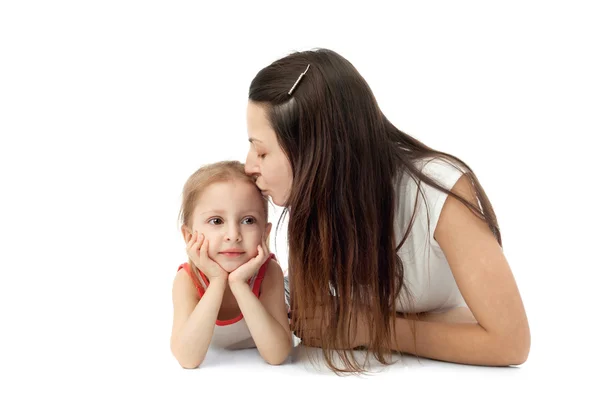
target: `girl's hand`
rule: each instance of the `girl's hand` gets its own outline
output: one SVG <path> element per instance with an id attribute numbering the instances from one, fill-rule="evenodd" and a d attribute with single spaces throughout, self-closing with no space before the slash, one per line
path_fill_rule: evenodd
<path id="1" fill-rule="evenodd" d="M 257 272 L 267 259 L 269 255 L 264 238 L 263 241 L 257 248 L 258 252 L 257 256 L 251 259 L 245 263 L 229 274 L 229 278 L 228 279 L 230 284 L 243 282 L 245 283 Z"/>
<path id="2" fill-rule="evenodd" d="M 222 279 L 227 281 L 228 275 L 226 271 L 222 269 L 219 265 L 208 256 L 208 252 L 209 242 L 202 233 L 200 236 L 196 230 L 187 244 L 187 252 L 188 256 L 195 266 L 206 275 L 210 282 L 216 279 Z"/>

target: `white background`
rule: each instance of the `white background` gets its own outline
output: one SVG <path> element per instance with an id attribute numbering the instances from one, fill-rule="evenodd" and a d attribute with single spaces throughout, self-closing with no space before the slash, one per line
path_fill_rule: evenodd
<path id="1" fill-rule="evenodd" d="M 5 1 L 0 4 L 0 370 L 0 399 L 55 395 L 65 398 L 130 398 L 156 394 L 162 399 L 232 395 L 277 398 L 384 396 L 400 397 L 503 398 L 536 394 L 598 392 L 594 379 L 598 370 L 597 317 L 598 303 L 598 150 L 600 97 L 599 14 L 593 1 L 401 2 L 335 3 L 324 1 L 218 3 L 123 1 Z M 188 176 L 200 165 L 223 159 L 243 160 L 247 151 L 245 109 L 249 82 L 260 69 L 290 51 L 328 47 L 348 58 L 367 79 L 389 120 L 432 147 L 459 156 L 476 171 L 496 210 L 504 238 L 504 248 L 521 291 L 531 325 L 532 343 L 529 361 L 517 368 L 484 368 L 413 359 L 369 377 L 336 377 L 301 360 L 278 367 L 266 367 L 255 353 L 213 354 L 199 370 L 182 370 L 169 352 L 172 278 L 185 256 L 177 221 L 181 189 Z M 276 252 L 285 268 L 285 234 L 279 233 Z"/>

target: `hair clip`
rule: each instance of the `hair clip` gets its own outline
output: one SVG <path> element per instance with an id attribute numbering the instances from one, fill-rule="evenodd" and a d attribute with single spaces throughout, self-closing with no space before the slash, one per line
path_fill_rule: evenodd
<path id="1" fill-rule="evenodd" d="M 289 89 L 288 95 L 291 95 L 294 90 L 302 78 L 306 73 L 308 70 L 310 66 L 310 64 L 309 63 L 305 71 L 299 75 L 298 79 L 296 81 L 290 90 Z"/>

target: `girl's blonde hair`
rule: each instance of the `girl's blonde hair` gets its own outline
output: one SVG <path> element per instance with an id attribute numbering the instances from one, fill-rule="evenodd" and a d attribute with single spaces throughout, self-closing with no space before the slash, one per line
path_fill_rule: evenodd
<path id="1" fill-rule="evenodd" d="M 222 161 L 206 165 L 201 167 L 190 176 L 184 185 L 182 193 L 182 201 L 179 213 L 179 218 L 180 227 L 186 226 L 191 227 L 193 217 L 193 213 L 201 194 L 211 185 L 215 183 L 239 180 L 255 185 L 254 179 L 246 174 L 244 168 L 244 164 L 238 161 Z M 188 262 L 193 272 L 192 277 L 196 284 L 200 284 L 200 277 L 198 267 L 188 258 Z M 263 200 L 263 208 L 265 215 L 265 220 L 268 221 L 268 201 L 266 197 L 262 196 Z M 268 247 L 270 237 L 266 237 L 267 247 Z M 257 194 L 261 195 L 257 187 Z"/>

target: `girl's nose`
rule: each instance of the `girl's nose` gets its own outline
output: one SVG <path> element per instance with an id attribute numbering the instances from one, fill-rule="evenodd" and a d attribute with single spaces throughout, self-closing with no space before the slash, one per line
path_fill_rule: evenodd
<path id="1" fill-rule="evenodd" d="M 227 232 L 225 238 L 226 242 L 237 242 L 241 241 L 241 236 L 240 231 L 237 226 L 233 227 L 230 227 Z"/>

